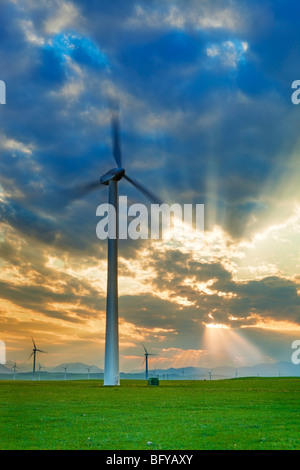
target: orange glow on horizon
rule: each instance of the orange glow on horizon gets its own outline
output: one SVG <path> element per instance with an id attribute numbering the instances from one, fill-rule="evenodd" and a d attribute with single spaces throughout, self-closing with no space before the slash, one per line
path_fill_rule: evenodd
<path id="1" fill-rule="evenodd" d="M 209 324 L 205 324 L 206 329 L 207 328 L 222 329 L 230 329 L 230 327 L 224 324 L 221 324 L 211 323 Z"/>

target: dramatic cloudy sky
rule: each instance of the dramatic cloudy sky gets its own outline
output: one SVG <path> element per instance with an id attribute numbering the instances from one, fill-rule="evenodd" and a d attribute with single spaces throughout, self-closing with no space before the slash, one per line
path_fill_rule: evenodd
<path id="1" fill-rule="evenodd" d="M 124 163 L 129 174 L 142 181 L 166 203 L 205 204 L 205 241 L 194 240 L 187 226 L 181 240 L 121 240 L 120 245 L 120 361 L 122 370 L 139 369 L 143 353 L 141 341 L 156 355 L 152 360 L 152 367 L 243 365 L 291 359 L 291 342 L 300 337 L 300 245 L 299 138 L 300 108 L 291 102 L 292 82 L 300 78 L 299 4 L 293 0 L 137 0 L 94 1 L 72 0 L 0 0 L 0 79 L 6 82 L 8 104 L 0 106 L 0 223 L 0 339 L 6 343 L 8 360 L 25 363 L 31 351 L 31 335 L 48 354 L 39 359 L 46 366 L 78 361 L 104 367 L 104 349 L 106 272 L 106 243 L 96 237 L 96 207 L 108 197 L 104 188 L 81 199 L 68 200 L 68 188 L 96 180 L 112 166 L 109 100 L 116 97 L 120 103 L 121 133 Z M 120 192 L 131 202 L 147 202 L 127 181 L 121 181 Z"/>

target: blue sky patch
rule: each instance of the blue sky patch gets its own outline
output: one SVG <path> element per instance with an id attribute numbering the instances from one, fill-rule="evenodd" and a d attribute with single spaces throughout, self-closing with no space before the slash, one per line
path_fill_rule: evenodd
<path id="1" fill-rule="evenodd" d="M 63 33 L 56 35 L 46 47 L 54 51 L 56 55 L 60 57 L 63 61 L 66 57 L 70 57 L 80 64 L 89 66 L 95 68 L 108 66 L 108 61 L 106 56 L 90 39 L 79 36 L 73 33 Z"/>

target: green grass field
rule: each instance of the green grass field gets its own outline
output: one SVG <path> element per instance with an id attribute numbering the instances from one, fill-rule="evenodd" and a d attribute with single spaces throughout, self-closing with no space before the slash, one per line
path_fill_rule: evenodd
<path id="1" fill-rule="evenodd" d="M 103 387 L 100 381 L 21 382 L 0 381 L 0 449 L 46 449 L 167 450 L 238 449 L 300 449 L 300 378 L 249 378 L 243 379 L 212 381 L 162 381 L 159 387 L 149 387 L 144 381 L 123 381 L 118 388 Z"/>

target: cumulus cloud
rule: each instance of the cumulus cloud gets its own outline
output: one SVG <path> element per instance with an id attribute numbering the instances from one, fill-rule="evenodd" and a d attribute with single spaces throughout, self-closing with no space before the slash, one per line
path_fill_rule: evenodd
<path id="1" fill-rule="evenodd" d="M 221 29 L 234 31 L 243 27 L 244 19 L 237 8 L 230 2 L 215 2 L 213 6 L 209 1 L 197 2 L 194 0 L 190 0 L 183 5 L 181 1 L 173 2 L 166 2 L 163 4 L 156 1 L 149 4 L 139 4 L 135 6 L 133 15 L 128 19 L 129 25 L 137 27 L 150 27 L 155 29 L 165 27 L 181 29 L 186 29 L 193 28 L 206 30 L 207 29 Z"/>
<path id="2" fill-rule="evenodd" d="M 78 10 L 75 5 L 71 2 L 59 1 L 55 1 L 53 7 L 55 7 L 55 13 L 50 16 L 50 17 L 46 19 L 44 24 L 45 32 L 49 34 L 56 34 L 65 29 L 70 27 L 74 27 L 77 21 L 80 14 Z"/>

